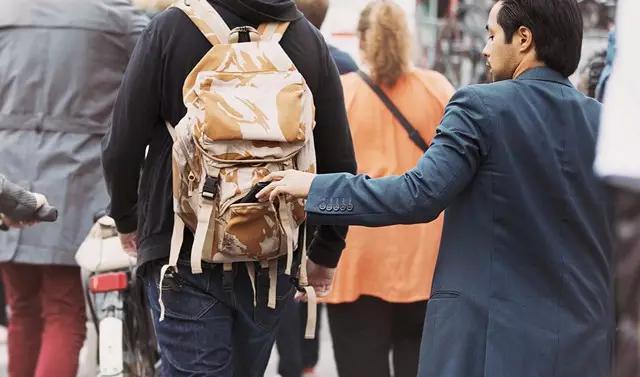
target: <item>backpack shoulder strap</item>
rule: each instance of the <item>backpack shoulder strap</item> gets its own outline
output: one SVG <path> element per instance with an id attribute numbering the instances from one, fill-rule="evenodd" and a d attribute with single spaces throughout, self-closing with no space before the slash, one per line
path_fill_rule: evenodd
<path id="1" fill-rule="evenodd" d="M 167 130 L 170 135 L 173 142 L 174 142 L 177 140 L 177 136 L 175 128 L 167 121 L 166 120 L 165 125 Z"/>
<path id="2" fill-rule="evenodd" d="M 271 23 L 266 23 L 262 24 L 258 27 L 258 31 L 260 34 L 262 40 L 272 40 L 279 43 L 290 24 L 289 22 L 273 22 Z"/>
<path id="3" fill-rule="evenodd" d="M 411 124 L 379 86 L 375 84 L 371 78 L 367 74 L 362 71 L 358 71 L 358 74 L 363 80 L 374 92 L 380 99 L 401 125 L 403 127 L 414 144 L 424 152 L 430 147 L 428 145 L 419 133 Z"/>
<path id="4" fill-rule="evenodd" d="M 230 29 L 226 23 L 215 9 L 205 0 L 183 0 L 175 2 L 172 6 L 177 8 L 183 11 L 203 34 L 212 45 L 221 44 L 227 44 L 229 39 Z"/>

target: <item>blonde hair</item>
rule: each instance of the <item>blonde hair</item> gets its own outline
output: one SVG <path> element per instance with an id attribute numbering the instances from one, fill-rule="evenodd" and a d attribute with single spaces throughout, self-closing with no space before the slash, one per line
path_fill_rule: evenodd
<path id="1" fill-rule="evenodd" d="M 391 0 L 377 0 L 368 4 L 360 15 L 358 30 L 362 48 L 363 58 L 369 66 L 372 80 L 378 84 L 390 86 L 395 85 L 399 78 L 409 70 L 411 50 L 411 38 L 405 13 L 401 7 Z"/>

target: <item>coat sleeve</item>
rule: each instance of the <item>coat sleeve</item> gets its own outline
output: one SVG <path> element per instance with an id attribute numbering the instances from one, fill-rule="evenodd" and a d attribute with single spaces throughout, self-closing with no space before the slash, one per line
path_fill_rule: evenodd
<path id="1" fill-rule="evenodd" d="M 4 176 L 0 174 L 0 213 L 9 217 L 15 220 L 31 220 L 37 209 L 37 201 L 35 197 L 32 193 L 13 183 L 7 180 Z"/>
<path id="2" fill-rule="evenodd" d="M 133 52 L 120 87 L 114 109 L 111 127 L 103 140 L 102 160 L 105 179 L 111 199 L 110 216 L 114 218 L 118 231 L 122 233 L 129 233 L 137 230 L 137 213 L 138 189 L 141 167 L 145 157 L 145 150 L 156 127 L 162 124 L 160 113 L 162 60 L 160 44 L 153 21 L 141 36 Z"/>
<path id="3" fill-rule="evenodd" d="M 318 175 L 313 182 L 306 206 L 310 222 L 319 224 L 379 226 L 420 223 L 433 221 L 472 180 L 482 161 L 489 152 L 489 135 L 490 115 L 472 86 L 468 87 L 456 93 L 445 110 L 445 114 L 429 149 L 420 159 L 416 167 L 402 175 L 373 179 L 365 175 L 338 174 Z"/>

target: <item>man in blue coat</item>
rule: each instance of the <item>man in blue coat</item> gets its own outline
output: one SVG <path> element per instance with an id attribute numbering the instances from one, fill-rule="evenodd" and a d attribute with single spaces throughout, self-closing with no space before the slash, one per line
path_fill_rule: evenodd
<path id="1" fill-rule="evenodd" d="M 458 91 L 450 102 L 432 144 L 414 169 L 401 176 L 372 179 L 363 175 L 338 174 L 316 175 L 294 172 L 272 174 L 273 183 L 259 194 L 262 201 L 283 194 L 308 197 L 306 208 L 311 222 L 326 224 L 380 226 L 429 222 L 447 208 L 443 237 L 425 322 L 419 376 L 424 377 L 597 377 L 609 376 L 612 345 L 613 316 L 610 221 L 606 191 L 592 172 L 601 104 L 580 94 L 566 78 L 576 70 L 581 52 L 582 21 L 576 0 L 505 0 L 497 2 L 489 14 L 486 55 L 495 83 L 470 86 Z M 333 271 L 309 263 L 310 282 L 321 291 L 329 288 Z"/>

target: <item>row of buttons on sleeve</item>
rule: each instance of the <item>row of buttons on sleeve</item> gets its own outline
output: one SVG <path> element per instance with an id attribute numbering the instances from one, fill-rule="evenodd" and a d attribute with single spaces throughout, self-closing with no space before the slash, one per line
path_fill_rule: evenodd
<path id="1" fill-rule="evenodd" d="M 345 199 L 339 200 L 341 199 L 334 199 L 330 200 L 328 204 L 326 200 L 322 200 L 318 206 L 319 210 L 328 212 L 333 211 L 337 212 L 340 211 L 340 212 L 349 211 L 349 212 L 353 211 L 353 205 L 349 199 L 348 204 Z"/>

